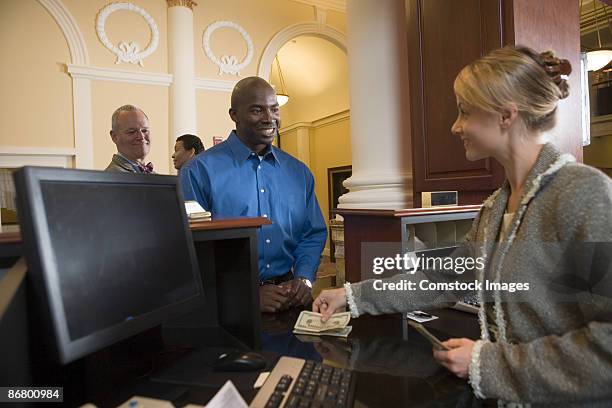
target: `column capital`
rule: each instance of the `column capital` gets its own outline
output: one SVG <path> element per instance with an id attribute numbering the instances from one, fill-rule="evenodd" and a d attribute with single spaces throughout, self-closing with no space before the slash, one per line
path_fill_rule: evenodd
<path id="1" fill-rule="evenodd" d="M 191 0 L 166 0 L 167 2 L 168 8 L 174 7 L 177 6 L 181 6 L 186 7 L 193 10 L 193 7 L 198 5 L 195 1 Z"/>

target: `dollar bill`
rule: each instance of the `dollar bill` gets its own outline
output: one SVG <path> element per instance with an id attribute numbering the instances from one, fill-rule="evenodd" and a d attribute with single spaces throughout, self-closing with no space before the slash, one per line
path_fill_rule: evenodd
<path id="1" fill-rule="evenodd" d="M 322 322 L 320 313 L 318 313 L 307 311 L 302 311 L 299 316 L 293 329 L 310 332 L 319 332 L 332 329 L 338 329 L 346 327 L 350 320 L 350 312 L 345 312 L 333 314 L 326 322 Z"/>
<path id="2" fill-rule="evenodd" d="M 340 337 L 345 338 L 349 335 L 352 330 L 352 326 L 348 326 L 336 329 L 332 329 L 318 332 L 305 331 L 297 329 L 294 329 L 293 333 L 297 335 L 318 336 L 325 336 Z"/>

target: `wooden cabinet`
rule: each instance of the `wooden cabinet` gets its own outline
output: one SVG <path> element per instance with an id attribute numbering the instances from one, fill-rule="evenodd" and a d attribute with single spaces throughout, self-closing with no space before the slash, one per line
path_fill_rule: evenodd
<path id="1" fill-rule="evenodd" d="M 492 50 L 508 44 L 524 44 L 539 50 L 553 49 L 560 55 L 569 59 L 574 68 L 574 73 L 570 78 L 571 96 L 560 104 L 558 122 L 552 138 L 561 150 L 572 153 L 581 161 L 582 155 L 580 128 L 579 18 L 578 3 L 574 0 L 425 0 L 406 0 L 409 67 L 410 108 L 413 170 L 414 206 L 420 207 L 420 191 L 459 190 L 459 204 L 480 204 L 504 179 L 504 169 L 493 159 L 470 162 L 466 160 L 463 146 L 459 138 L 451 134 L 450 129 L 457 115 L 453 84 L 456 75 L 468 63 Z"/>
<path id="2" fill-rule="evenodd" d="M 336 210 L 344 219 L 345 271 L 345 277 L 348 282 L 355 282 L 374 277 L 372 273 L 373 257 L 390 257 L 424 248 L 417 248 L 416 242 L 424 243 L 426 249 L 432 249 L 458 246 L 471 227 L 473 220 L 481 208 L 477 205 L 443 208 L 395 210 L 374 210 L 342 209 Z"/>
<path id="3" fill-rule="evenodd" d="M 503 181 L 503 169 L 493 158 L 469 163 L 465 157 L 464 148 L 459 137 L 452 135 L 450 129 L 457 115 L 456 101 L 453 91 L 453 82 L 458 72 L 471 61 L 503 45 L 503 13 L 502 0 L 407 0 L 410 104 L 415 207 L 420 207 L 420 191 L 459 190 L 459 204 L 479 203 Z"/>

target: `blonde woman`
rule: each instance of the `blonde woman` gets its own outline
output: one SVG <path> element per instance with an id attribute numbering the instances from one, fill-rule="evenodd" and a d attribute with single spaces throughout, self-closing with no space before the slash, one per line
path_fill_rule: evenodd
<path id="1" fill-rule="evenodd" d="M 539 54 L 526 47 L 506 47 L 494 51 L 463 68 L 453 84 L 459 113 L 451 132 L 463 141 L 468 161 L 493 157 L 504 166 L 506 177 L 504 184 L 486 200 L 464 243 L 452 256 L 483 257 L 485 267 L 475 271 L 479 282 L 530 283 L 529 291 L 515 292 L 505 290 L 479 291 L 481 336 L 479 340 L 451 339 L 444 343 L 451 351 L 434 351 L 434 358 L 461 378 L 468 378 L 477 397 L 498 399 L 500 404 L 542 406 L 612 406 L 612 244 L 612 181 L 600 171 L 578 163 L 570 155 L 562 154 L 551 144 L 543 143 L 542 134 L 554 127 L 557 102 L 568 96 L 567 76 L 572 71 L 568 61 L 556 58 L 551 52 Z M 326 317 L 348 305 L 352 315 L 391 313 L 439 307 L 456 300 L 463 293 L 446 291 L 376 291 L 371 280 L 324 292 L 313 302 L 313 309 Z M 400 274 L 388 280 L 445 281 L 467 279 L 460 275 L 438 271 L 422 271 L 412 275 Z"/>

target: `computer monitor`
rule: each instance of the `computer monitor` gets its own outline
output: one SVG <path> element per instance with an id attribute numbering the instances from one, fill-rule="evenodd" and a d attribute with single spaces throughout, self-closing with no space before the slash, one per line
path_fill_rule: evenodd
<path id="1" fill-rule="evenodd" d="M 35 167 L 25 167 L 15 173 L 19 217 L 29 276 L 42 312 L 41 319 L 49 319 L 59 362 L 65 364 L 128 337 L 151 328 L 196 308 L 203 303 L 203 289 L 193 243 L 177 178 L 173 176 L 149 175 Z"/>

